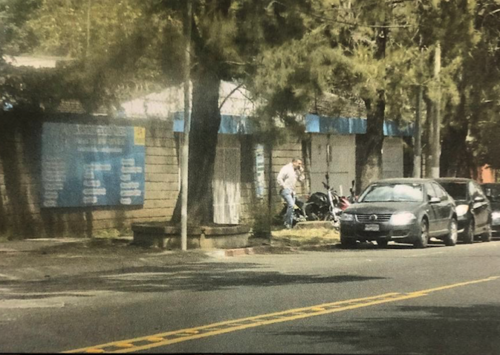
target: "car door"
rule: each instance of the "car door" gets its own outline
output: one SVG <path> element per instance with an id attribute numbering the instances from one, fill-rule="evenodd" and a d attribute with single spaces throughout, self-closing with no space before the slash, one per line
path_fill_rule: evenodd
<path id="1" fill-rule="evenodd" d="M 436 183 L 432 183 L 433 188 L 436 193 L 436 196 L 440 199 L 440 203 L 436 204 L 435 205 L 438 214 L 440 230 L 447 231 L 449 226 L 450 220 L 452 213 L 453 205 L 450 200 L 448 193 L 440 185 Z"/>
<path id="2" fill-rule="evenodd" d="M 489 222 L 489 218 L 490 212 L 489 203 L 481 188 L 476 182 L 470 181 L 468 184 L 468 192 L 470 197 L 472 201 L 471 206 L 471 210 L 473 214 L 475 219 L 476 227 L 481 230 L 485 228 Z"/>
<path id="3" fill-rule="evenodd" d="M 437 197 L 437 195 L 433 188 L 431 183 L 425 183 L 425 187 L 427 203 L 426 210 L 427 214 L 429 218 L 429 234 L 434 235 L 440 230 L 438 210 L 437 204 L 430 202 L 433 197 Z"/>

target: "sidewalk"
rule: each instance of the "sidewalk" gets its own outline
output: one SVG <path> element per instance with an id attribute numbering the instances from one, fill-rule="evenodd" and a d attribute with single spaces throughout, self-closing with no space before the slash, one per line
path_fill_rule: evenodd
<path id="1" fill-rule="evenodd" d="M 142 266 L 147 267 L 182 264 L 199 262 L 207 259 L 259 254 L 277 254 L 297 252 L 301 250 L 325 250 L 338 247 L 338 235 L 333 234 L 329 231 L 321 230 L 293 230 L 274 231 L 272 240 L 254 239 L 252 244 L 245 248 L 206 250 L 196 249 L 187 251 L 140 247 L 132 244 L 132 237 L 79 239 L 68 238 L 60 239 L 29 239 L 18 241 L 6 241 L 0 242 L 0 281 L 19 280 L 41 281 L 62 276 L 69 276 L 92 272 L 98 272 Z"/>
<path id="2" fill-rule="evenodd" d="M 187 263 L 210 257 L 203 252 L 197 251 L 180 252 L 138 247 L 131 244 L 132 238 L 100 239 L 76 239 L 66 238 L 64 239 L 30 239 L 19 241 L 0 242 L 0 281 L 11 280 L 20 280 L 39 281 L 62 276 L 70 276 L 96 272 L 123 269 L 140 266 L 150 266 Z"/>

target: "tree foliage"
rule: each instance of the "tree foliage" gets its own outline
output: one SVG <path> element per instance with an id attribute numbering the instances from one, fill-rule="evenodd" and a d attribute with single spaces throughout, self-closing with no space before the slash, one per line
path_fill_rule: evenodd
<path id="1" fill-rule="evenodd" d="M 136 0 L 104 1 L 39 0 L 32 12 L 24 21 L 23 32 L 34 34 L 36 39 L 31 45 L 31 52 L 62 56 L 73 59 L 66 66 L 66 70 L 58 82 L 62 86 L 73 85 L 75 94 L 90 112 L 103 104 L 107 104 L 111 112 L 119 110 L 119 103 L 128 94 L 139 94 L 140 90 L 133 90 L 140 86 L 146 86 L 146 91 L 179 83 L 184 69 L 185 45 L 182 30 L 186 1 L 160 0 L 145 2 Z M 193 2 L 193 16 L 188 20 L 192 26 L 191 75 L 193 83 L 192 135 L 189 161 L 190 167 L 189 212 L 195 224 L 211 222 L 213 213 L 211 185 L 217 140 L 217 133 L 220 122 L 219 101 L 219 87 L 222 80 L 239 81 L 249 80 L 255 73 L 259 64 L 258 57 L 263 51 L 301 37 L 307 32 L 302 12 L 310 7 L 310 1 L 253 1 L 249 0 L 229 1 L 199 0 Z"/>
<path id="2" fill-rule="evenodd" d="M 364 141 L 363 174 L 364 184 L 381 176 L 381 155 L 384 118 L 408 122 L 413 121 L 416 87 L 423 87 L 427 102 L 433 102 L 438 94 L 442 95 L 440 110 L 443 114 L 443 172 L 454 175 L 460 170 L 449 163 L 459 161 L 462 153 L 492 165 L 495 158 L 491 133 L 498 129 L 499 53 L 499 0 L 362 0 L 193 0 L 193 15 L 189 22 L 192 29 L 191 72 L 193 83 L 193 141 L 204 143 L 191 145 L 190 166 L 190 201 L 207 201 L 191 210 L 200 223 L 211 221 L 211 179 L 220 118 L 218 89 L 222 80 L 239 82 L 246 86 L 260 105 L 259 119 L 262 127 L 275 133 L 276 117 L 299 133 L 304 128 L 297 117 L 308 112 L 312 102 L 324 92 L 364 101 L 368 119 L 368 134 Z M 9 55 L 31 53 L 63 57 L 67 62 L 55 71 L 43 72 L 15 71 L 0 60 L 0 83 L 3 103 L 23 103 L 48 109 L 56 106 L 61 99 L 78 98 L 89 112 L 105 105 L 110 114 L 116 113 L 125 99 L 181 83 L 185 50 L 183 27 L 186 2 L 181 0 L 85 0 L 0 0 L 0 13 L 3 25 L 0 50 Z M 443 53 L 442 68 L 439 83 L 433 75 L 433 53 L 436 43 L 440 43 Z"/>

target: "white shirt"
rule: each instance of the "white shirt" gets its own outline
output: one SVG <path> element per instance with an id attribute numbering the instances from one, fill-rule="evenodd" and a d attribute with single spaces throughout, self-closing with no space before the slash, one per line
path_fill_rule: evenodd
<path id="1" fill-rule="evenodd" d="M 292 162 L 282 167 L 277 177 L 277 182 L 279 186 L 283 189 L 290 189 L 293 193 L 295 190 L 295 186 L 297 181 L 303 181 L 304 177 L 303 173 L 299 170 L 295 170 Z"/>

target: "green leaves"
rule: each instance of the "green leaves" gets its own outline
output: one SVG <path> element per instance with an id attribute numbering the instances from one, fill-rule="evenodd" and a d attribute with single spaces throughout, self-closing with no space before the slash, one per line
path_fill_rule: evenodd
<path id="1" fill-rule="evenodd" d="M 194 79 L 201 64 L 207 65 L 222 79 L 243 82 L 251 91 L 254 98 L 265 104 L 264 112 L 270 116 L 290 117 L 306 113 L 321 94 L 340 93 L 345 97 L 375 100 L 383 92 L 386 105 L 385 117 L 412 121 L 414 113 L 414 88 L 419 85 L 424 86 L 426 97 L 431 100 L 436 97 L 439 84 L 445 117 L 456 117 L 461 97 L 465 96 L 469 102 L 465 115 L 470 120 L 476 120 L 471 101 L 473 92 L 480 96 L 475 101 L 498 100 L 491 95 L 500 79 L 500 0 L 467 0 L 455 1 L 437 0 L 415 1 L 315 0 L 227 0 L 221 1 L 193 0 L 194 15 L 192 19 L 193 38 L 192 71 Z M 72 96 L 89 103 L 88 108 L 103 105 L 118 105 L 119 101 L 181 83 L 185 49 L 182 29 L 185 1 L 178 0 L 0 0 L 0 14 L 4 25 L 2 50 L 8 54 L 31 53 L 72 58 L 69 67 L 56 72 L 50 80 L 59 84 L 60 90 L 54 84 L 52 99 L 48 98 L 32 71 L 0 73 L 0 85 L 12 100 L 42 101 L 55 102 L 53 98 Z M 433 47 L 439 40 L 443 49 L 443 64 L 439 83 L 432 74 Z"/>

